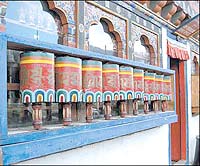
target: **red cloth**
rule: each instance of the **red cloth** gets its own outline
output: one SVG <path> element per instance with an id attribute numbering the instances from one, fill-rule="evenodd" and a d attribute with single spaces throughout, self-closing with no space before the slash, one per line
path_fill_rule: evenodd
<path id="1" fill-rule="evenodd" d="M 169 56 L 176 59 L 184 60 L 188 60 L 189 58 L 189 56 L 188 51 L 183 49 L 179 48 L 168 41 L 167 42 L 167 52 L 168 56 Z"/>

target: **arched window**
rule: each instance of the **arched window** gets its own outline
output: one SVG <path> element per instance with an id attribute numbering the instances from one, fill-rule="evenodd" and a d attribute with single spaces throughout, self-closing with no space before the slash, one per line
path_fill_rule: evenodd
<path id="1" fill-rule="evenodd" d="M 148 64 L 152 64 L 149 62 L 151 62 L 150 55 L 150 50 L 148 46 L 146 46 L 145 41 L 143 37 L 141 37 L 140 40 L 135 41 L 134 46 L 133 60 Z"/>
<path id="2" fill-rule="evenodd" d="M 101 19 L 99 24 L 94 24 L 90 26 L 89 31 L 89 50 L 92 51 L 104 54 L 112 55 L 117 56 L 117 42 L 113 33 L 109 32 L 107 23 L 105 22 Z"/>
<path id="3" fill-rule="evenodd" d="M 59 17 L 55 12 L 49 11 L 48 6 L 47 8 L 47 3 L 42 1 L 11 1 L 8 3 L 8 7 L 6 13 L 6 32 L 10 34 L 19 35 L 28 38 L 44 41 L 51 43 L 62 43 L 62 28 L 60 25 L 60 21 Z"/>

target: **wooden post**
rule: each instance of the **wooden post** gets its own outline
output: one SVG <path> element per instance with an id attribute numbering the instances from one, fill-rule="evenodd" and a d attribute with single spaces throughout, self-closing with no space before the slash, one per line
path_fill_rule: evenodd
<path id="1" fill-rule="evenodd" d="M 144 101 L 144 113 L 147 114 L 148 114 L 149 110 L 149 108 L 148 101 Z"/>
<path id="2" fill-rule="evenodd" d="M 152 108 L 155 113 L 158 112 L 158 101 L 156 100 L 154 101 L 152 101 Z"/>
<path id="3" fill-rule="evenodd" d="M 63 104 L 62 103 L 58 103 L 58 116 L 59 122 L 62 122 L 63 120 L 63 114 L 62 116 L 63 112 Z"/>
<path id="4" fill-rule="evenodd" d="M 63 106 L 63 125 L 66 126 L 70 125 L 72 121 L 71 114 L 71 103 L 64 103 Z"/>
<path id="5" fill-rule="evenodd" d="M 165 112 L 167 110 L 168 106 L 168 104 L 166 100 L 162 101 L 162 107 L 161 105 L 162 112 Z"/>
<path id="6" fill-rule="evenodd" d="M 126 106 L 127 108 L 126 102 L 127 101 L 124 100 L 120 101 L 120 117 L 124 118 L 127 114 L 127 110 Z"/>
<path id="7" fill-rule="evenodd" d="M 110 101 L 106 101 L 105 104 L 105 116 L 104 114 L 105 120 L 110 120 L 112 115 L 111 114 L 111 102 Z"/>
<path id="8" fill-rule="evenodd" d="M 23 122 L 27 122 L 28 121 L 29 109 L 29 103 L 24 103 L 24 107 L 26 108 L 23 108 L 23 109 L 20 114 L 21 114 L 21 121 Z"/>
<path id="9" fill-rule="evenodd" d="M 52 114 L 51 105 L 53 104 L 49 103 L 46 103 L 46 115 L 47 113 L 46 118 L 47 121 L 51 121 L 52 119 L 52 117 L 51 112 Z"/>
<path id="10" fill-rule="evenodd" d="M 41 110 L 42 106 L 40 103 L 33 103 L 32 106 L 33 110 L 32 114 L 33 124 L 34 129 L 38 130 L 41 129 L 42 121 L 42 108 Z"/>
<path id="11" fill-rule="evenodd" d="M 91 123 L 93 119 L 93 112 L 92 103 L 86 103 L 86 121 L 87 123 Z"/>
<path id="12" fill-rule="evenodd" d="M 133 115 L 138 115 L 138 103 L 137 99 L 134 99 L 133 102 Z"/>

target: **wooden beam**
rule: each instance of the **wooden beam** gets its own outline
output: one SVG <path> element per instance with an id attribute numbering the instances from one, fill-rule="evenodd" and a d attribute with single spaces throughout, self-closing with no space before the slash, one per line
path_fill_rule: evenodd
<path id="1" fill-rule="evenodd" d="M 20 84 L 18 83 L 7 83 L 7 89 L 10 90 L 19 90 L 20 88 Z"/>
<path id="2" fill-rule="evenodd" d="M 161 15 L 164 19 L 169 20 L 171 19 L 172 15 L 174 15 L 177 10 L 177 6 L 173 3 L 170 3 L 168 4 L 162 8 Z"/>
<path id="3" fill-rule="evenodd" d="M 176 12 L 171 18 L 171 22 L 177 26 L 181 24 L 181 22 L 185 19 L 186 15 L 183 11 L 184 10 L 180 10 Z"/>
<path id="4" fill-rule="evenodd" d="M 149 7 L 152 11 L 156 13 L 160 12 L 162 8 L 166 5 L 167 1 L 150 1 L 150 3 Z"/>

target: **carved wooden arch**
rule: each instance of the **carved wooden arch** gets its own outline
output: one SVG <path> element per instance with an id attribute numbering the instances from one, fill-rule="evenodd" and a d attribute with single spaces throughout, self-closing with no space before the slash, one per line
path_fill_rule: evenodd
<path id="1" fill-rule="evenodd" d="M 145 40 L 144 41 L 145 47 L 146 45 L 149 49 L 150 53 L 150 63 L 151 65 L 155 65 L 155 61 L 156 55 L 153 47 L 150 43 L 148 37 L 144 35 L 141 35 L 140 38 L 141 39 Z"/>
<path id="2" fill-rule="evenodd" d="M 47 0 L 49 1 L 46 1 L 48 5 L 49 10 L 51 10 L 55 12 L 60 17 L 62 29 L 62 34 L 63 32 L 64 36 L 66 36 L 68 32 L 68 22 L 67 17 L 63 9 L 60 8 L 55 5 L 54 1 L 53 1 Z M 67 40 L 63 40 L 63 44 L 62 42 L 63 45 L 67 45 Z"/>
<path id="3" fill-rule="evenodd" d="M 109 19 L 105 17 L 101 17 L 100 20 L 104 21 L 108 26 L 108 31 L 113 34 L 116 40 L 117 44 L 117 56 L 123 58 L 122 49 L 122 42 L 121 37 L 119 33 L 120 32 L 117 32 L 114 28 L 113 24 Z"/>

